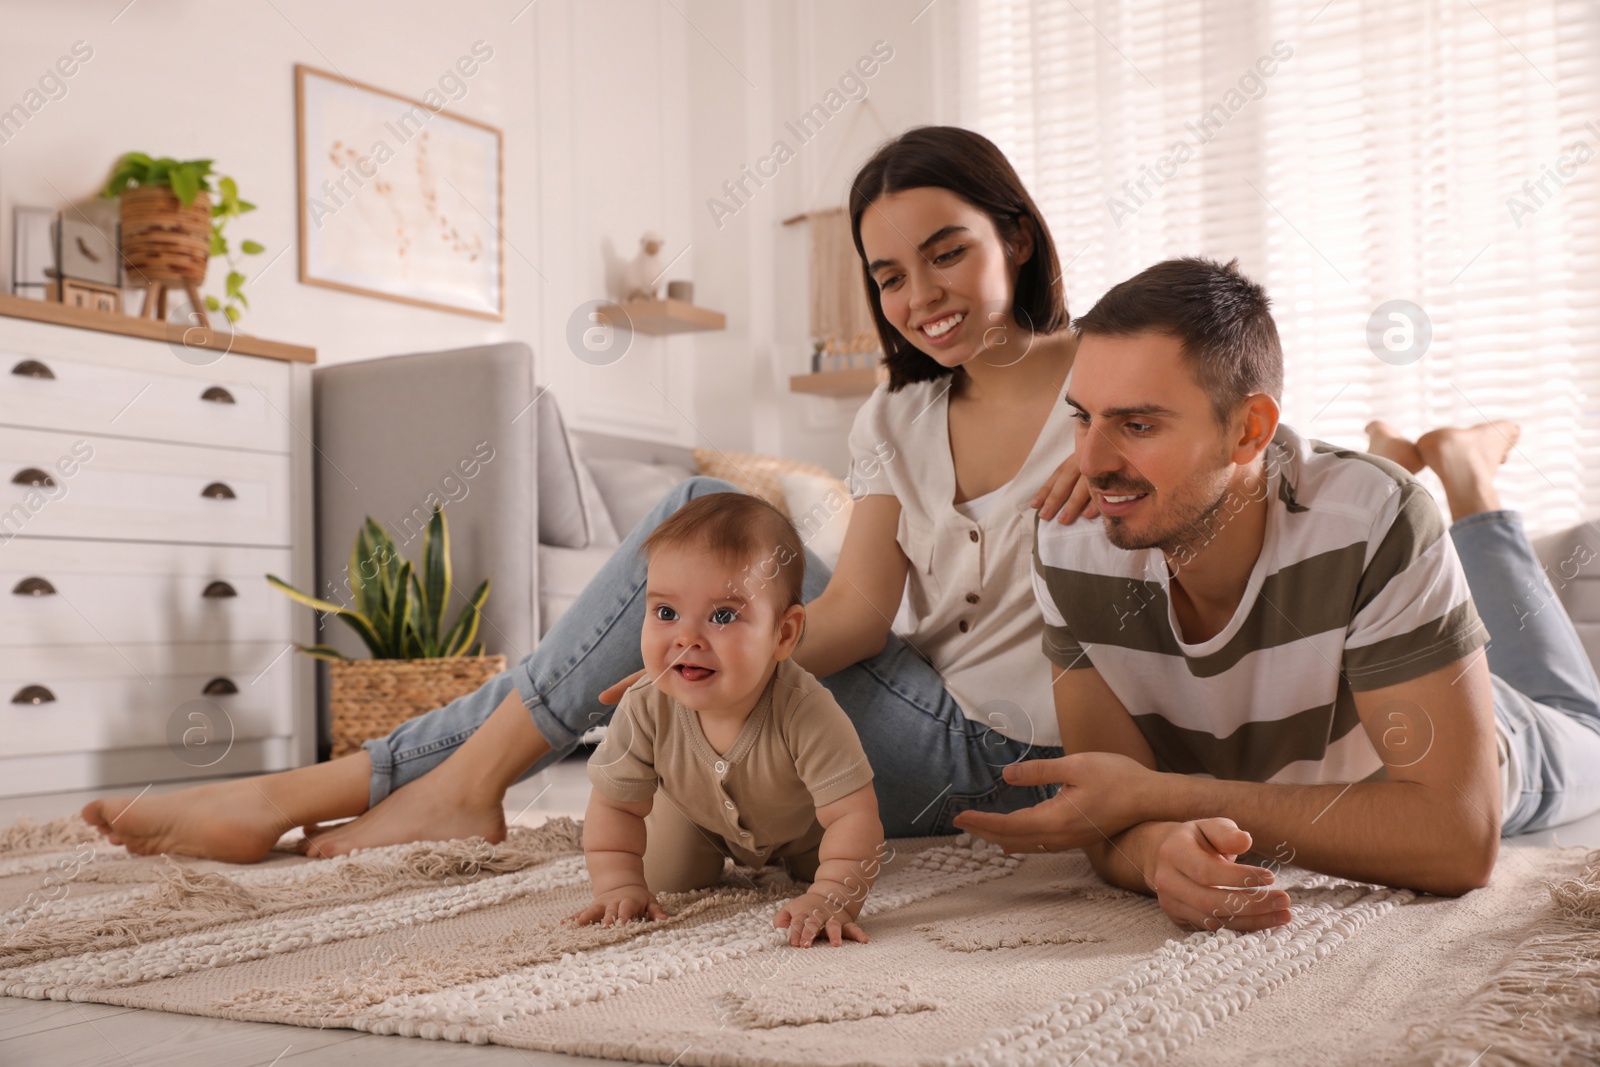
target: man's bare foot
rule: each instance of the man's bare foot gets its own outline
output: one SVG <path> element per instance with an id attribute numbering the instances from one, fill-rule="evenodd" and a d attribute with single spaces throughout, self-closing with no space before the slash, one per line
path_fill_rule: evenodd
<path id="1" fill-rule="evenodd" d="M 1368 452 L 1396 463 L 1411 473 L 1416 474 L 1424 468 L 1424 461 L 1415 443 L 1404 437 L 1388 423 L 1376 420 L 1367 424 L 1365 431 L 1369 437 Z"/>
<path id="2" fill-rule="evenodd" d="M 1494 487 L 1494 476 L 1499 467 L 1504 463 L 1520 437 L 1520 426 L 1508 420 L 1498 420 L 1464 428 L 1440 428 L 1422 435 L 1417 442 L 1417 449 L 1426 463 L 1441 478 L 1454 519 L 1459 520 L 1469 515 L 1500 508 L 1500 499 Z"/>
<path id="3" fill-rule="evenodd" d="M 316 828 L 307 838 L 301 850 L 308 856 L 329 857 L 344 855 L 359 849 L 424 841 L 454 840 L 477 836 L 496 844 L 506 839 L 505 815 L 501 801 L 464 789 L 457 789 L 446 767 L 442 766 L 397 790 L 361 816 L 342 825 L 329 828 Z"/>
<path id="4" fill-rule="evenodd" d="M 101 832 L 112 845 L 122 845 L 135 854 L 173 853 L 236 863 L 251 863 L 262 859 L 293 825 L 286 815 L 277 810 L 252 779 L 245 779 L 202 785 L 166 794 L 94 799 L 82 809 L 82 817 Z"/>

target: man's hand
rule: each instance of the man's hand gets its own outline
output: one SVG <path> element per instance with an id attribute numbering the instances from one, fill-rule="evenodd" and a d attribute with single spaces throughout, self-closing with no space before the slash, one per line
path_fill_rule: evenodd
<path id="1" fill-rule="evenodd" d="M 1069 524 L 1081 515 L 1088 520 L 1099 516 L 1097 505 L 1093 501 L 1088 481 L 1081 477 L 1077 458 L 1075 453 L 1066 458 L 1032 498 L 1029 506 L 1039 511 L 1041 519 L 1048 521 L 1054 518 L 1062 524 Z"/>
<path id="2" fill-rule="evenodd" d="M 828 940 L 834 946 L 842 945 L 844 939 L 865 943 L 870 940 L 846 908 L 830 903 L 827 897 L 815 892 L 809 892 L 784 904 L 774 917 L 774 928 L 790 930 L 790 945 L 798 947 L 809 947 L 821 933 L 825 932 Z"/>
<path id="3" fill-rule="evenodd" d="M 641 669 L 617 682 L 600 693 L 598 699 L 602 704 L 613 705 L 619 703 L 624 693 L 645 674 L 645 670 Z"/>
<path id="4" fill-rule="evenodd" d="M 667 914 L 644 885 L 631 885 L 618 887 L 602 893 L 597 893 L 594 902 L 567 918 L 580 926 L 598 922 L 605 927 L 639 918 L 654 920 L 667 919 Z"/>
<path id="5" fill-rule="evenodd" d="M 1061 784 L 1057 795 L 1032 807 L 1008 814 L 968 811 L 956 816 L 953 825 L 1001 846 L 1008 852 L 1065 851 L 1101 842 L 1145 819 L 1138 802 L 1157 774 L 1130 757 L 1107 752 L 1079 752 L 1057 758 L 1021 762 L 1004 767 L 1003 775 L 1008 784 L 1027 785 Z"/>
<path id="6" fill-rule="evenodd" d="M 1213 931 L 1226 928 L 1238 931 L 1256 931 L 1283 925 L 1291 919 L 1289 895 L 1281 889 L 1269 889 L 1274 877 L 1270 870 L 1234 862 L 1237 856 L 1249 850 L 1253 839 L 1230 819 L 1217 817 L 1167 825 L 1166 834 L 1154 842 L 1153 855 L 1142 867 L 1149 887 L 1155 892 L 1163 912 L 1177 925 L 1190 929 Z"/>

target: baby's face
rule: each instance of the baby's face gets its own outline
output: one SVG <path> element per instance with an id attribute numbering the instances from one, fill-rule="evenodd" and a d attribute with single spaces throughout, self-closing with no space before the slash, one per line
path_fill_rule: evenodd
<path id="1" fill-rule="evenodd" d="M 749 578 L 750 570 L 733 566 L 696 546 L 666 546 L 653 551 L 648 567 L 645 620 L 640 645 L 647 673 L 659 688 L 687 707 L 704 712 L 747 712 L 755 704 L 775 662 L 789 655 L 798 637 L 803 610 L 797 606 L 779 611 L 775 584 L 749 590 L 741 583 Z"/>

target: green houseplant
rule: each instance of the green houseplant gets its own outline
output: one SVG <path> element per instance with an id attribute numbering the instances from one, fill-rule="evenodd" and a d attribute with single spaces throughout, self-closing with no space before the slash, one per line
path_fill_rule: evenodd
<path id="1" fill-rule="evenodd" d="M 505 669 L 505 656 L 487 656 L 477 636 L 491 581 L 487 577 L 473 592 L 452 625 L 445 625 L 452 580 L 448 525 L 441 507 L 436 506 L 424 531 L 420 568 L 402 557 L 392 537 L 368 516 L 353 543 L 348 566 L 349 607 L 304 594 L 272 574 L 266 580 L 296 601 L 340 619 L 360 637 L 373 658 L 354 661 L 328 645 L 296 646 L 305 654 L 330 662 L 330 732 L 334 757 L 358 750 L 363 740 L 384 735 L 405 720 L 441 706 L 474 689 Z"/>
<path id="2" fill-rule="evenodd" d="M 214 174 L 211 159 L 179 161 L 169 157 L 154 158 L 142 152 L 127 152 L 119 158 L 100 194 L 106 198 L 121 197 L 123 252 L 129 266 L 150 282 L 195 286 L 204 281 L 209 255 L 223 255 L 228 263 L 223 299 L 207 294 L 203 302 L 207 311 L 222 311 L 230 323 L 236 323 L 250 303 L 242 290 L 247 280 L 224 233 L 229 222 L 256 208 L 254 204 L 241 199 L 234 179 Z M 254 240 L 242 240 L 237 250 L 244 255 L 259 255 L 265 248 Z"/>

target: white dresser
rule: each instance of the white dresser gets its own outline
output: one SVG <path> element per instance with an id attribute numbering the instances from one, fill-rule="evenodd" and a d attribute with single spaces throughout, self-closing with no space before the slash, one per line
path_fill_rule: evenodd
<path id="1" fill-rule="evenodd" d="M 272 572 L 304 590 L 314 588 L 310 348 L 193 331 L 186 345 L 176 328 L 0 296 L 0 795 L 118 786 L 288 768 L 315 760 L 315 665 L 291 646 L 315 643 L 313 613 L 268 586 L 263 575 Z"/>

